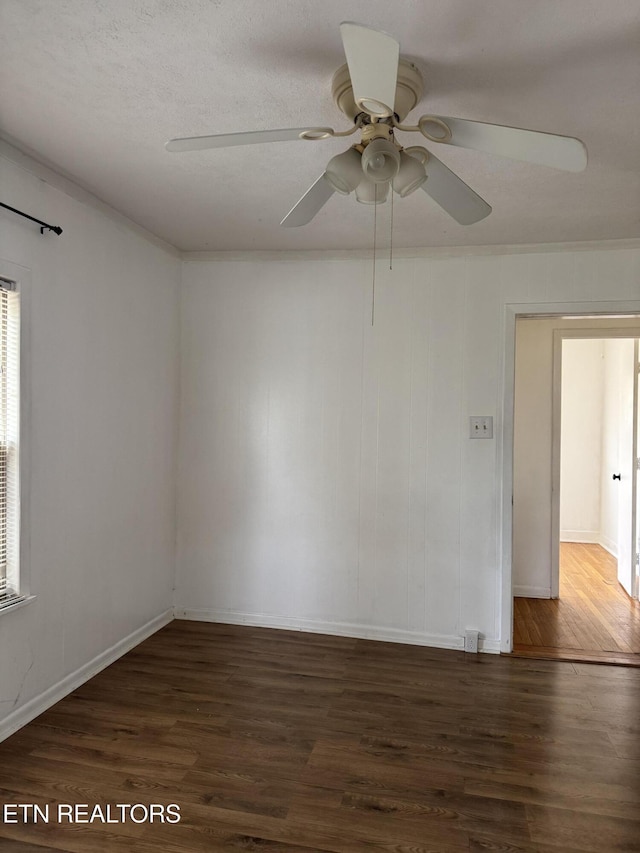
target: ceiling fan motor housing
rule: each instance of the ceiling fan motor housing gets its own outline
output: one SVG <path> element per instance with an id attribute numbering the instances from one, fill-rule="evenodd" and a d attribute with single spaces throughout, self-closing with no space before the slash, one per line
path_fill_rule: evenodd
<path id="1" fill-rule="evenodd" d="M 421 72 L 415 64 L 401 57 L 399 61 L 394 110 L 400 123 L 418 103 L 422 97 L 424 84 Z M 334 101 L 341 112 L 353 121 L 363 110 L 355 104 L 352 85 L 347 64 L 343 64 L 335 73 L 332 80 L 332 93 Z"/>

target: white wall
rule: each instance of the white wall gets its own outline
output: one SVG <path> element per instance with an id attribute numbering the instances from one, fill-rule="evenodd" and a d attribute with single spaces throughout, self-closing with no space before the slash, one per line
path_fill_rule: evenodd
<path id="1" fill-rule="evenodd" d="M 22 167 L 3 156 L 0 160 L 2 201 L 63 228 L 63 235 L 40 234 L 38 227 L 3 210 L 0 215 L 0 273 L 9 262 L 31 282 L 31 308 L 26 331 L 30 339 L 30 416 L 26 425 L 30 440 L 29 524 L 23 533 L 30 545 L 31 590 L 37 597 L 32 604 L 0 615 L 0 733 L 8 734 L 128 644 L 127 638 L 135 638 L 170 617 L 174 566 L 177 394 L 179 259 L 138 235 L 121 218 L 101 212 L 99 206 L 75 200 L 40 177 L 46 171 L 22 158 Z"/>
<path id="2" fill-rule="evenodd" d="M 640 300 L 639 250 L 496 255 L 395 261 L 392 274 L 380 262 L 376 287 L 376 324 L 370 325 L 371 262 L 366 260 L 256 259 L 187 262 L 183 274 L 183 344 L 176 613 L 186 617 L 278 625 L 457 647 L 467 626 L 481 630 L 488 648 L 498 649 L 500 637 L 501 506 L 511 497 L 501 495 L 503 365 L 506 304 L 589 302 L 597 312 L 599 302 Z M 496 416 L 496 440 L 468 440 L 469 415 Z M 550 542 L 549 517 L 532 526 Z"/>
<path id="3" fill-rule="evenodd" d="M 560 541 L 596 543 L 600 542 L 601 518 L 601 482 L 604 390 L 604 339 L 569 339 L 562 342 L 561 447 Z"/>

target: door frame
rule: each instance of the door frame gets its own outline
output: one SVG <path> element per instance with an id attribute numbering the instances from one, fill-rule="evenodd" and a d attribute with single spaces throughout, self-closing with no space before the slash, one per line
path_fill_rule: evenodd
<path id="1" fill-rule="evenodd" d="M 562 380 L 562 344 L 564 340 L 578 340 L 630 339 L 636 341 L 634 348 L 635 358 L 637 364 L 638 339 L 640 339 L 640 318 L 638 326 L 622 328 L 603 328 L 553 329 L 552 423 L 552 446 L 551 455 L 552 477 L 551 508 L 551 598 L 559 598 L 560 505 L 561 463 L 561 402 Z M 632 530 L 634 543 L 636 536 L 635 526 L 636 503 L 636 493 L 637 489 L 634 484 L 632 502 Z M 634 408 L 633 437 L 634 453 L 637 458 L 637 404 Z M 634 571 L 632 584 L 633 598 L 637 598 L 636 575 Z M 636 388 L 633 395 L 637 395 L 637 370 L 636 373 Z"/>
<path id="2" fill-rule="evenodd" d="M 503 429 L 497 433 L 498 444 L 497 455 L 500 469 L 499 479 L 501 483 L 498 506 L 501 521 L 498 546 L 499 574 L 499 620 L 500 652 L 509 654 L 513 648 L 513 586 L 512 582 L 513 488 L 515 359 L 515 341 L 516 319 L 520 317 L 579 317 L 585 319 L 629 315 L 640 317 L 640 300 L 626 300 L 628 301 L 524 303 L 505 303 L 504 308 L 504 335 L 501 420 Z"/>

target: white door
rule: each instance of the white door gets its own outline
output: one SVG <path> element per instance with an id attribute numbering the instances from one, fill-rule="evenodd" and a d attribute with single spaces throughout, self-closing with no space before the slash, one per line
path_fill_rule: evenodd
<path id="1" fill-rule="evenodd" d="M 638 341 L 626 339 L 616 341 L 616 350 L 619 381 L 618 458 L 618 469 L 609 473 L 615 483 L 618 496 L 618 580 L 630 597 L 634 595 L 636 539 L 636 460 L 638 451 L 637 444 L 637 377 Z"/>

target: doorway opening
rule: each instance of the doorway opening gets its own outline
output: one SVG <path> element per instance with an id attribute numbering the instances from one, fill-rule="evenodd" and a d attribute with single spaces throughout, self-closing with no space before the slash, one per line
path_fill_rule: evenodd
<path id="1" fill-rule="evenodd" d="M 640 604 L 638 594 L 637 462 L 638 458 L 638 343 L 640 324 L 638 318 L 527 317 L 516 321 L 514 428 L 513 573 L 513 653 L 524 656 L 640 665 Z"/>

